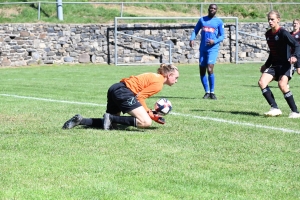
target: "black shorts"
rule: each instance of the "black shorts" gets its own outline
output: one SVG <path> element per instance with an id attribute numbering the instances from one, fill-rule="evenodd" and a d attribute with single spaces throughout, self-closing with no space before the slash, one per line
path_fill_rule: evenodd
<path id="1" fill-rule="evenodd" d="M 126 87 L 125 83 L 121 82 L 113 84 L 108 90 L 107 95 L 107 108 L 106 112 L 112 114 L 116 114 L 120 112 L 127 113 L 132 110 L 141 106 L 140 102 L 136 99 L 136 95 L 129 89 Z"/>
<path id="2" fill-rule="evenodd" d="M 271 66 L 271 67 L 266 69 L 264 72 L 265 73 L 267 73 L 273 76 L 275 81 L 278 81 L 280 76 L 286 75 L 290 81 L 291 77 L 292 78 L 294 71 L 294 67 L 292 66 L 285 66 L 277 65 L 275 66 Z"/>

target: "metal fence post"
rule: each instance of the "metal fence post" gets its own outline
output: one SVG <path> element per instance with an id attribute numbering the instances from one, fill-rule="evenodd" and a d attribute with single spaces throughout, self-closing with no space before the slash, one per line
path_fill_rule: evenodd
<path id="1" fill-rule="evenodd" d="M 114 54 L 115 56 L 115 65 L 119 64 L 118 63 L 117 58 L 118 60 L 117 55 L 117 50 L 118 52 L 117 45 L 117 25 L 118 27 L 117 22 L 117 17 L 115 17 L 115 24 L 114 22 L 115 26 L 114 28 L 115 28 L 114 36 L 115 50 Z"/>
<path id="2" fill-rule="evenodd" d="M 121 10 L 120 17 L 123 17 L 123 7 L 124 3 L 122 1 L 121 6 Z"/>
<path id="3" fill-rule="evenodd" d="M 200 13 L 200 17 L 202 17 L 203 8 L 203 4 L 201 2 Z"/>
<path id="4" fill-rule="evenodd" d="M 38 20 L 40 20 L 40 14 L 41 2 L 39 0 L 38 5 Z"/>
<path id="5" fill-rule="evenodd" d="M 169 42 L 169 64 L 172 64 L 172 46 L 171 48 L 172 44 L 171 46 L 172 43 L 170 39 Z"/>
<path id="6" fill-rule="evenodd" d="M 236 56 L 235 54 L 236 58 L 236 64 L 238 64 L 238 32 L 239 34 L 238 27 L 238 18 L 236 18 Z"/>
<path id="7" fill-rule="evenodd" d="M 62 0 L 57 0 L 57 16 L 59 20 L 63 20 L 63 7 Z"/>

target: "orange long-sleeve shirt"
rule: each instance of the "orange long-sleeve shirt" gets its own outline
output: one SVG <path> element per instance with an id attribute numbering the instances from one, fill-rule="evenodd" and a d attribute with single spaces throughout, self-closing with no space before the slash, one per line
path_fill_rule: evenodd
<path id="1" fill-rule="evenodd" d="M 136 95 L 137 95 L 137 99 L 147 111 L 150 110 L 147 106 L 145 102 L 145 99 L 157 93 L 162 90 L 164 82 L 164 78 L 161 74 L 153 73 L 145 73 L 135 76 L 131 76 L 128 78 L 124 78 L 119 82 L 124 82 L 129 89 Z"/>

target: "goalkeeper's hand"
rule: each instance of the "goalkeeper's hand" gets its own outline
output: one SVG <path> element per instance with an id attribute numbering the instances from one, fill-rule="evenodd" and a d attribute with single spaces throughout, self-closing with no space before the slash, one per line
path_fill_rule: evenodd
<path id="1" fill-rule="evenodd" d="M 148 114 L 152 120 L 160 124 L 165 124 L 165 119 L 155 111 L 150 110 L 149 109 Z"/>

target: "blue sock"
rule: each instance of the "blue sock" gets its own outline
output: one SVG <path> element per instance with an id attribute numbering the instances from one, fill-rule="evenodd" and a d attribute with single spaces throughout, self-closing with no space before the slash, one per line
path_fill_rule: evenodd
<path id="1" fill-rule="evenodd" d="M 214 74 L 209 74 L 208 77 L 209 85 L 211 94 L 212 93 L 214 93 L 215 83 L 215 78 Z"/>
<path id="2" fill-rule="evenodd" d="M 209 89 L 208 82 L 206 75 L 202 76 L 200 76 L 201 82 L 206 93 L 209 93 Z"/>

